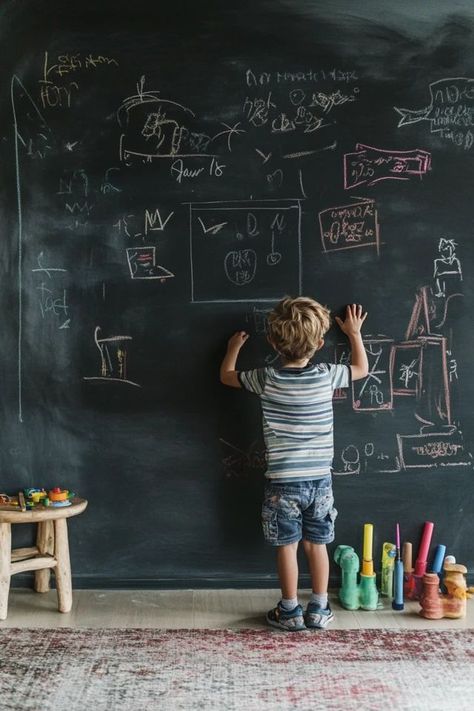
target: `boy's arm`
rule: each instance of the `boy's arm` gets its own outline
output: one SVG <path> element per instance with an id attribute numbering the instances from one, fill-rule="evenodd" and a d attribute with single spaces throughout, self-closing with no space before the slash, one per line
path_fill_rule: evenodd
<path id="1" fill-rule="evenodd" d="M 368 375 L 368 361 L 361 334 L 361 327 L 367 316 L 367 312 L 362 314 L 362 305 L 351 304 L 347 306 L 345 319 L 344 321 L 336 316 L 336 320 L 341 329 L 348 337 L 351 347 L 351 372 L 353 380 L 362 379 Z"/>
<path id="2" fill-rule="evenodd" d="M 238 371 L 236 371 L 236 363 L 240 350 L 250 335 L 243 331 L 236 332 L 229 340 L 226 353 L 220 367 L 220 379 L 222 383 L 231 387 L 240 388 L 242 387 L 238 377 Z"/>

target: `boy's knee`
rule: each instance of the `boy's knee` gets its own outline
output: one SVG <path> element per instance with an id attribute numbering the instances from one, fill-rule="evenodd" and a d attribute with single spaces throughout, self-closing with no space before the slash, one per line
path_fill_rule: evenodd
<path id="1" fill-rule="evenodd" d="M 277 546 L 279 551 L 296 551 L 298 547 L 299 543 L 299 541 L 297 541 L 292 543 L 279 545 Z"/>
<path id="2" fill-rule="evenodd" d="M 304 549 L 309 551 L 314 549 L 318 550 L 324 548 L 326 548 L 326 543 L 318 543 L 305 539 L 303 539 L 303 545 Z"/>

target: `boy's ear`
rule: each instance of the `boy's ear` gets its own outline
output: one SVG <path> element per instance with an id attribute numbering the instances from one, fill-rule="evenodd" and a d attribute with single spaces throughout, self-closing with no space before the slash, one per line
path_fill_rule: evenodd
<path id="1" fill-rule="evenodd" d="M 324 342 L 325 342 L 323 338 L 321 339 L 320 339 L 317 349 L 318 350 L 319 350 L 324 346 Z"/>

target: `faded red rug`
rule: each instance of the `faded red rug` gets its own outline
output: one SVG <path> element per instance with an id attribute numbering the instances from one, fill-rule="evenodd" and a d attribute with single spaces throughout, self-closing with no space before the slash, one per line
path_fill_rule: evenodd
<path id="1" fill-rule="evenodd" d="M 63 711 L 140 711 L 148 710 L 173 711 L 278 710 L 325 711 L 353 709 L 368 711 L 461 711 L 474 709 L 474 630 L 426 631 L 358 630 L 292 633 L 253 630 L 231 631 L 202 630 L 110 629 L 74 629 L 40 630 L 8 629 L 0 632 L 0 708 Z"/>

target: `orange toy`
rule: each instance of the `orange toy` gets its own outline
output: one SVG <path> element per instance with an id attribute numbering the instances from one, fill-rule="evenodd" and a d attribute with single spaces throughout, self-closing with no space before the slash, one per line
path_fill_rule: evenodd
<path id="1" fill-rule="evenodd" d="M 466 602 L 474 593 L 474 588 L 467 588 L 465 576 L 468 569 L 463 565 L 452 563 L 445 563 L 443 567 L 444 573 L 443 583 L 447 591 L 446 595 L 439 592 L 439 576 L 435 573 L 425 573 L 422 580 L 422 592 L 420 598 L 421 609 L 419 614 L 427 619 L 456 618 L 466 617 Z"/>
<path id="2" fill-rule="evenodd" d="M 54 487 L 48 494 L 48 498 L 52 501 L 64 501 L 68 500 L 69 496 L 69 490 L 61 490 L 60 487 Z"/>

